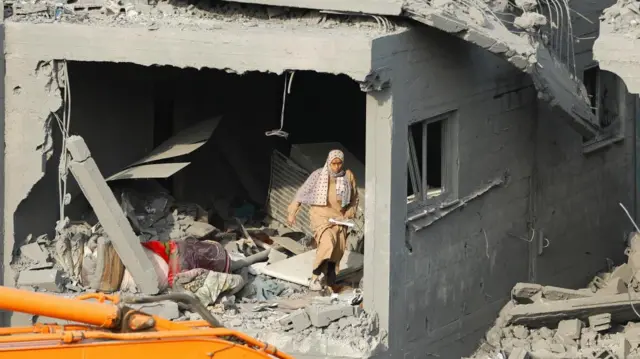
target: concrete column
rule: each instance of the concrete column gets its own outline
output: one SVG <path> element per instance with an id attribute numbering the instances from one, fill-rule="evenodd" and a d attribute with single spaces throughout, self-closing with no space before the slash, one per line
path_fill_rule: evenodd
<path id="1" fill-rule="evenodd" d="M 369 93 L 367 98 L 366 158 L 365 231 L 365 255 L 364 270 L 365 308 L 376 312 L 379 316 L 381 329 L 388 331 L 397 325 L 392 325 L 395 302 L 397 304 L 401 302 L 400 296 L 404 294 L 396 283 L 403 283 L 400 277 L 403 272 L 396 267 L 402 265 L 400 256 L 404 245 L 406 202 L 406 128 L 398 127 L 394 120 L 394 112 L 391 88 L 382 91 Z M 390 344 L 396 333 L 389 332 Z M 397 320 L 402 320 L 403 316 L 398 316 Z"/>

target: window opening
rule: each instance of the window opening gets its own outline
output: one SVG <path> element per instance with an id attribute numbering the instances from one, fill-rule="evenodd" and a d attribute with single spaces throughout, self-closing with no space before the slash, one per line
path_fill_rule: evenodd
<path id="1" fill-rule="evenodd" d="M 436 197 L 444 193 L 443 164 L 444 153 L 443 140 L 445 133 L 445 119 L 434 121 L 422 121 L 414 124 L 409 127 L 408 141 L 409 161 L 408 165 L 409 173 L 407 187 L 407 194 L 409 202 L 420 200 L 425 200 Z"/>

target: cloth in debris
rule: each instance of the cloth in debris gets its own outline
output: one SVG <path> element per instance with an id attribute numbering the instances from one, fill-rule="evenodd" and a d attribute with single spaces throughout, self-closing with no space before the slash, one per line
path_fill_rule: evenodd
<path id="1" fill-rule="evenodd" d="M 169 266 L 166 260 L 159 255 L 147 248 L 143 248 L 147 256 L 151 262 L 157 275 L 160 292 L 168 288 L 168 280 Z M 120 287 L 122 291 L 134 292 L 134 293 L 138 291 L 137 287 L 133 278 L 128 270 L 125 271 Z"/>
<path id="2" fill-rule="evenodd" d="M 351 193 L 356 187 L 352 186 L 350 177 L 346 174 L 351 172 L 343 170 L 335 174 L 331 169 L 330 165 L 333 160 L 338 159 L 344 162 L 344 153 L 339 150 L 332 150 L 329 154 L 326 162 L 323 167 L 313 172 L 298 191 L 296 195 L 296 201 L 305 204 L 317 206 L 323 206 L 327 205 L 328 193 L 336 193 L 342 208 L 348 207 L 351 202 Z M 333 191 L 329 184 L 332 179 L 335 184 Z"/>
<path id="3" fill-rule="evenodd" d="M 242 276 L 234 274 L 224 273 L 217 272 L 201 268 L 196 268 L 176 274 L 173 287 L 177 290 L 185 290 L 193 293 L 200 300 L 203 305 L 207 306 L 215 304 L 221 294 L 233 295 L 243 288 L 245 282 Z"/>
<path id="4" fill-rule="evenodd" d="M 150 241 L 143 243 L 143 246 L 149 249 L 163 258 L 169 265 L 168 282 L 172 286 L 175 274 L 185 271 L 198 268 L 225 273 L 229 273 L 231 260 L 223 245 L 217 242 L 209 241 L 202 241 L 192 238 L 182 240 L 162 242 L 158 241 Z"/>
<path id="5" fill-rule="evenodd" d="M 334 150 L 330 153 L 323 169 L 314 172 L 297 193 L 295 200 L 288 207 L 289 215 L 295 216 L 299 210 L 301 203 L 307 203 L 311 205 L 309 212 L 311 226 L 314 232 L 314 237 L 317 247 L 317 251 L 313 266 L 314 271 L 319 270 L 327 262 L 335 263 L 335 273 L 339 273 L 339 264 L 346 248 L 347 230 L 345 226 L 336 225 L 329 222 L 330 219 L 347 218 L 355 218 L 358 204 L 358 196 L 355 177 L 349 169 L 340 172 L 345 174 L 340 177 L 329 176 L 323 177 L 322 173 L 331 172 L 329 165 L 333 159 L 338 158 L 342 159 L 344 156 L 341 151 Z M 344 206 L 344 197 L 340 197 L 346 194 L 350 195 L 348 205 Z M 347 180 L 347 184 L 339 184 L 343 179 Z M 326 180 L 326 190 L 321 190 Z M 324 196 L 324 200 L 320 200 L 319 196 Z M 310 192 L 309 188 L 317 188 Z M 344 189 L 345 185 L 348 190 Z"/>
<path id="6" fill-rule="evenodd" d="M 266 301 L 275 298 L 281 294 L 285 291 L 286 287 L 280 283 L 279 283 L 274 280 L 260 277 L 257 277 L 253 280 L 252 285 L 255 289 L 256 293 L 256 299 L 260 301 Z"/>

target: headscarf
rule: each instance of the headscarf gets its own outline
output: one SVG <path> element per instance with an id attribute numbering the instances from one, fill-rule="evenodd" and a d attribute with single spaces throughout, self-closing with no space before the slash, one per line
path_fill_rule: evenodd
<path id="1" fill-rule="evenodd" d="M 350 202 L 352 189 L 344 169 L 338 173 L 334 173 L 330 168 L 331 162 L 335 159 L 339 159 L 344 162 L 344 153 L 339 150 L 331 150 L 323 167 L 313 172 L 298 191 L 296 195 L 296 201 L 305 204 L 321 206 L 325 206 L 327 202 L 329 183 L 329 178 L 335 178 L 336 182 L 336 190 L 338 198 L 341 202 L 343 208 L 348 206 Z"/>

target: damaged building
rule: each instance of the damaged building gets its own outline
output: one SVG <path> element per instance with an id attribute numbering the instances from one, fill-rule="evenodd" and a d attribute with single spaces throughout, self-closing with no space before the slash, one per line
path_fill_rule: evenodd
<path id="1" fill-rule="evenodd" d="M 571 4 L 571 8 L 535 2 L 405 1 L 259 1 L 142 2 L 77 0 L 62 4 L 37 1 L 4 2 L 4 118 L 3 285 L 74 295 L 87 291 L 135 291 L 153 295 L 162 290 L 162 271 L 144 243 L 155 242 L 221 244 L 229 255 L 231 271 L 217 277 L 219 286 L 200 298 L 229 327 L 243 331 L 296 356 L 357 358 L 373 356 L 453 358 L 471 354 L 519 281 L 577 288 L 607 265 L 607 258 L 620 262 L 630 226 L 618 203 L 635 211 L 635 101 L 619 78 L 599 69 L 591 53 L 601 11 L 612 3 Z M 329 149 L 343 148 L 346 165 L 356 176 L 361 203 L 349 241 L 340 280 L 351 289 L 333 297 L 320 297 L 308 290 L 313 245 L 308 217 L 303 212 L 296 227 L 286 224 L 286 207 L 308 174 L 323 165 Z M 143 308 L 175 320 L 197 319 L 198 315 L 169 305 Z M 52 320 L 5 312 L 5 326 Z"/>

